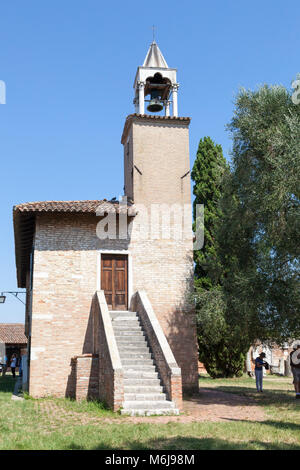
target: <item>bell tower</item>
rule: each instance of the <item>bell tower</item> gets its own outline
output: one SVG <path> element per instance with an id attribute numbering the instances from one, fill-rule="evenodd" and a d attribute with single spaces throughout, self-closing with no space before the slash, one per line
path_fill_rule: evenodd
<path id="1" fill-rule="evenodd" d="M 127 116 L 121 141 L 124 147 L 124 195 L 136 205 L 138 214 L 132 222 L 132 229 L 128 249 L 130 253 L 132 266 L 132 292 L 145 290 L 155 313 L 181 370 L 183 390 L 198 390 L 197 341 L 194 314 L 194 307 L 189 301 L 193 280 L 193 245 L 189 145 L 189 130 L 190 118 L 178 116 L 177 94 L 178 86 L 176 69 L 170 68 L 154 40 L 148 51 L 143 65 L 138 68 L 134 82 L 135 96 L 134 102 L 136 112 Z M 168 224 L 168 231 L 163 230 Z"/>
<path id="2" fill-rule="evenodd" d="M 172 116 L 178 117 L 177 91 L 179 86 L 176 79 L 177 70 L 169 67 L 156 42 L 153 40 L 147 53 L 143 66 L 139 66 L 136 75 L 134 83 L 135 96 L 134 101 L 135 109 L 135 113 L 143 115 L 145 112 L 145 102 L 146 104 L 146 110 L 151 113 L 159 112 L 165 109 L 165 116 L 170 116 L 170 106 L 172 103 Z"/>
<path id="3" fill-rule="evenodd" d="M 146 206 L 157 203 L 178 204 L 182 205 L 191 203 L 190 192 L 189 130 L 190 117 L 178 117 L 178 109 L 177 94 L 179 85 L 177 81 L 177 69 L 169 67 L 156 42 L 153 40 L 146 55 L 143 65 L 138 67 L 134 82 L 135 96 L 134 101 L 136 113 L 127 116 L 121 141 L 124 146 L 124 194 L 137 204 L 142 204 Z M 164 115 L 160 112 L 164 110 Z"/>

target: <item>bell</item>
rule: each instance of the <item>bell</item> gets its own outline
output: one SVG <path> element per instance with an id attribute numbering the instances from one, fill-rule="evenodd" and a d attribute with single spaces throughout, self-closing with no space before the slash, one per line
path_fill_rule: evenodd
<path id="1" fill-rule="evenodd" d="M 163 106 L 162 102 L 158 99 L 152 99 L 147 107 L 147 110 L 150 112 L 157 112 L 162 111 L 163 107 Z"/>
<path id="2" fill-rule="evenodd" d="M 153 89 L 151 92 L 151 99 L 149 105 L 147 106 L 147 110 L 150 112 L 159 112 L 163 110 L 163 103 L 160 101 L 159 96 L 159 90 Z"/>

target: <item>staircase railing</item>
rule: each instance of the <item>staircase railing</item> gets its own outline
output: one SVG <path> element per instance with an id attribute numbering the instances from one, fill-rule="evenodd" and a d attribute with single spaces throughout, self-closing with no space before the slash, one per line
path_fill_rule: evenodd
<path id="1" fill-rule="evenodd" d="M 144 330 L 147 336 L 152 353 L 167 395 L 169 400 L 174 401 L 178 409 L 182 409 L 182 389 L 181 370 L 177 364 L 174 356 L 163 331 L 155 314 L 145 291 L 139 291 L 134 294 L 131 303 L 131 310 L 137 312 L 140 318 Z"/>
<path id="2" fill-rule="evenodd" d="M 94 341 L 94 353 L 99 353 L 99 399 L 105 402 L 111 408 L 116 411 L 121 407 L 124 400 L 124 373 L 114 333 L 111 319 L 104 293 L 104 291 L 96 291 L 93 301 L 93 319 Z"/>

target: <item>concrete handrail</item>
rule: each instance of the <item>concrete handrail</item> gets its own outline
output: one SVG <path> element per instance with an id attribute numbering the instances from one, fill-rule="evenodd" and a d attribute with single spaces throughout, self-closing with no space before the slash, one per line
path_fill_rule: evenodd
<path id="1" fill-rule="evenodd" d="M 133 295 L 131 310 L 137 311 L 143 326 L 161 378 L 169 399 L 174 401 L 179 409 L 182 407 L 182 394 L 181 371 L 177 363 L 167 340 L 145 291 L 138 291 Z"/>
<path id="2" fill-rule="evenodd" d="M 145 291 L 138 291 L 137 294 L 139 296 L 142 303 L 144 307 L 152 327 L 156 337 L 159 343 L 163 353 L 165 360 L 173 374 L 181 375 L 181 370 L 178 366 L 172 351 L 167 340 L 163 331 L 155 314 L 151 304 Z"/>
<path id="3" fill-rule="evenodd" d="M 113 370 L 122 370 L 122 365 L 114 333 L 112 323 L 107 304 L 105 297 L 104 291 L 103 290 L 95 292 L 98 302 L 103 322 L 103 326 L 107 343 L 111 363 Z"/>
<path id="4" fill-rule="evenodd" d="M 124 399 L 124 373 L 116 341 L 111 319 L 104 293 L 104 291 L 96 291 L 95 299 L 97 308 L 98 322 L 96 327 L 97 333 L 96 333 L 99 352 L 99 398 L 104 401 L 116 412 L 122 406 Z"/>

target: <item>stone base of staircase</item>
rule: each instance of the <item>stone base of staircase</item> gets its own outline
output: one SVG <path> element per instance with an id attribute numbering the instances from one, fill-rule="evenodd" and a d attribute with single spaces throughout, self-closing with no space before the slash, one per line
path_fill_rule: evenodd
<path id="1" fill-rule="evenodd" d="M 167 400 L 167 396 L 164 392 L 159 375 L 143 330 L 136 312 L 125 311 L 119 312 L 114 311 L 110 312 L 112 323 L 124 373 L 124 401 L 121 411 L 121 415 L 140 416 L 167 415 L 178 415 L 179 411 L 175 406 L 174 402 Z"/>
<path id="2" fill-rule="evenodd" d="M 131 410 L 123 409 L 121 411 L 121 415 L 132 416 L 159 416 L 164 415 L 168 416 L 179 415 L 179 411 L 178 409 L 168 410 L 163 409 L 161 410 L 159 409 L 155 410 L 151 410 L 147 409 L 135 409 Z"/>

